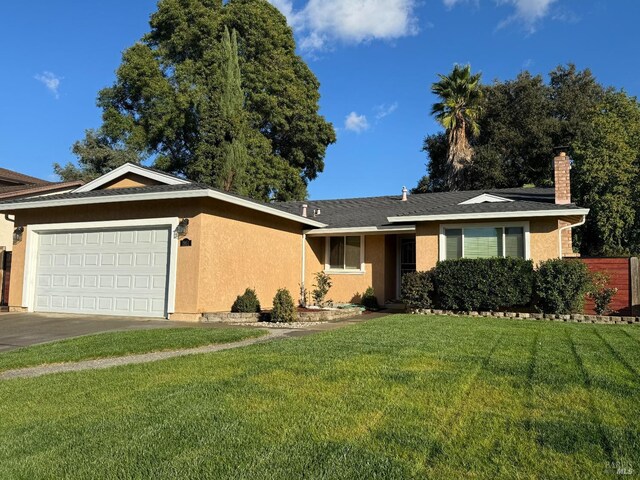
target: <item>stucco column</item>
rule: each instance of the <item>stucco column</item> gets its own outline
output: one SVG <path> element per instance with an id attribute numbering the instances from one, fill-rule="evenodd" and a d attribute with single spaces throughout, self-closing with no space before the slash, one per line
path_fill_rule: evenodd
<path id="1" fill-rule="evenodd" d="M 439 227 L 439 223 L 435 222 L 422 222 L 416 224 L 416 267 L 417 271 L 426 271 L 434 268 L 438 259 Z"/>

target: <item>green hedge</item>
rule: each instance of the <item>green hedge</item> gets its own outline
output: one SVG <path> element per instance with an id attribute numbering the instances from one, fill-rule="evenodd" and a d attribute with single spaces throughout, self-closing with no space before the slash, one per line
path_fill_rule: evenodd
<path id="1" fill-rule="evenodd" d="M 536 308 L 545 313 L 564 314 L 574 313 L 583 311 L 585 295 L 590 285 L 589 273 L 586 264 L 578 260 L 570 260 L 555 259 L 541 262 L 535 274 L 534 289 L 535 293 L 534 304 Z"/>
<path id="2" fill-rule="evenodd" d="M 526 306 L 530 304 L 532 296 L 533 274 L 533 263 L 528 260 L 513 258 L 490 258 L 488 259 L 469 259 L 449 260 L 438 262 L 433 273 L 436 293 L 437 303 L 442 309 L 453 310 L 473 311 L 482 310 L 495 310 Z"/>
<path id="3" fill-rule="evenodd" d="M 432 271 L 426 272 L 422 271 L 405 273 L 402 277 L 401 286 L 401 301 L 410 309 L 428 309 L 433 307 L 433 296 L 434 292 L 433 275 Z"/>

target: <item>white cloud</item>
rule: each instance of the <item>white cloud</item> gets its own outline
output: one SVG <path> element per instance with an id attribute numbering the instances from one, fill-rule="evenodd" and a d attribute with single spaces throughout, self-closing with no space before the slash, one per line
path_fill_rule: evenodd
<path id="1" fill-rule="evenodd" d="M 505 5 L 513 7 L 514 12 L 500 23 L 497 28 L 501 28 L 513 22 L 517 22 L 522 23 L 525 28 L 530 33 L 534 32 L 539 21 L 546 17 L 550 12 L 550 7 L 558 0 L 493 0 L 497 6 L 503 6 Z M 445 7 L 450 8 L 463 3 L 472 3 L 477 7 L 480 0 L 442 0 Z"/>
<path id="2" fill-rule="evenodd" d="M 360 133 L 368 129 L 369 125 L 368 121 L 365 115 L 359 115 L 355 112 L 351 112 L 345 119 L 345 129 L 352 132 Z"/>
<path id="3" fill-rule="evenodd" d="M 48 71 L 44 71 L 43 73 L 34 75 L 34 78 L 42 83 L 54 96 L 57 100 L 59 97 L 59 88 L 62 77 L 58 77 L 53 73 Z"/>
<path id="4" fill-rule="evenodd" d="M 393 113 L 398 107 L 398 102 L 393 103 L 388 105 L 384 104 L 379 105 L 374 108 L 375 112 L 375 117 L 378 121 L 389 115 Z"/>
<path id="5" fill-rule="evenodd" d="M 305 6 L 295 12 L 292 0 L 270 0 L 287 18 L 289 25 L 301 36 L 300 46 L 302 50 L 312 51 L 330 48 L 335 41 L 356 44 L 373 40 L 391 40 L 418 33 L 417 19 L 414 13 L 417 0 L 308 0 Z"/>
<path id="6" fill-rule="evenodd" d="M 499 28 L 508 24 L 514 21 L 522 22 L 527 30 L 531 33 L 535 31 L 537 23 L 549 13 L 549 7 L 558 0 L 498 0 L 497 5 L 512 5 L 516 11 L 513 14 L 499 24 Z"/>

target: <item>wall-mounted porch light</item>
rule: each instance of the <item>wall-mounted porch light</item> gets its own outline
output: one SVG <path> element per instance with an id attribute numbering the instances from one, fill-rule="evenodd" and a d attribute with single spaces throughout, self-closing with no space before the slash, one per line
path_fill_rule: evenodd
<path id="1" fill-rule="evenodd" d="M 175 232 L 176 233 L 178 237 L 182 237 L 186 235 L 188 231 L 189 219 L 187 218 L 183 218 L 176 227 Z"/>
<path id="2" fill-rule="evenodd" d="M 24 226 L 19 226 L 14 229 L 13 236 L 13 242 L 15 243 L 19 243 L 22 239 L 24 230 Z"/>

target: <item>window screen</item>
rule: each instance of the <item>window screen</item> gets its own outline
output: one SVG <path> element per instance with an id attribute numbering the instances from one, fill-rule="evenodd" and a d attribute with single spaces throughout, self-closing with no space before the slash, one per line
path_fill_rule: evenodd
<path id="1" fill-rule="evenodd" d="M 348 269 L 360 269 L 361 266 L 360 261 L 360 244 L 361 238 L 358 236 L 349 236 L 345 238 L 345 256 L 344 267 Z"/>
<path id="2" fill-rule="evenodd" d="M 446 245 L 446 259 L 458 259 L 462 257 L 462 229 L 448 229 L 445 231 Z"/>
<path id="3" fill-rule="evenodd" d="M 524 258 L 524 233 L 522 227 L 505 227 L 505 257 L 513 257 Z"/>
<path id="4" fill-rule="evenodd" d="M 344 269 L 344 237 L 330 237 L 330 258 L 329 260 L 330 268 L 335 269 Z"/>

